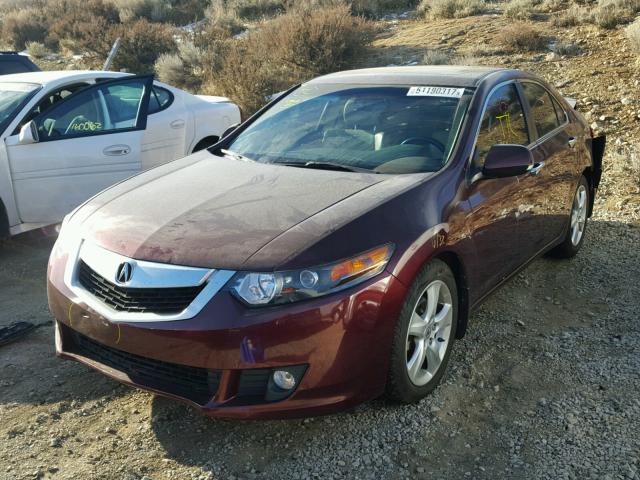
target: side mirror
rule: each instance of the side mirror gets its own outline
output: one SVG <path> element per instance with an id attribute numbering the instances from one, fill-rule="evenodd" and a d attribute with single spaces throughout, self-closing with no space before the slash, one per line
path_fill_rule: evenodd
<path id="1" fill-rule="evenodd" d="M 37 127 L 34 121 L 32 120 L 22 126 L 20 130 L 19 137 L 19 144 L 23 145 L 37 143 L 39 139 Z"/>
<path id="2" fill-rule="evenodd" d="M 523 145 L 501 144 L 496 144 L 491 147 L 485 159 L 483 170 L 483 176 L 490 178 L 500 178 L 520 175 L 526 173 L 533 164 L 533 158 L 529 149 Z"/>
<path id="3" fill-rule="evenodd" d="M 227 128 L 222 135 L 221 139 L 226 137 L 236 129 L 240 124 L 238 123 L 236 123 Z"/>

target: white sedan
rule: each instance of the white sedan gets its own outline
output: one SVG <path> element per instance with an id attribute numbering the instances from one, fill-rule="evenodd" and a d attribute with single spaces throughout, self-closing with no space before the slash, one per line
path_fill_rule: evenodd
<path id="1" fill-rule="evenodd" d="M 216 143 L 228 128 L 240 122 L 240 109 L 224 97 L 195 96 L 178 89 L 153 80 L 153 76 L 134 76 L 121 73 L 97 71 L 56 71 L 52 72 L 35 72 L 3 76 L 0 81 L 0 230 L 0 237 L 14 234 L 59 222 L 65 215 L 90 197 L 107 187 L 143 170 L 177 159 Z"/>

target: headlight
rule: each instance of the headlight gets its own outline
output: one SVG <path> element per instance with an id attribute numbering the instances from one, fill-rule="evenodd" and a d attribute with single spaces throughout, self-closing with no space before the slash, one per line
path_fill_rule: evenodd
<path id="1" fill-rule="evenodd" d="M 253 306 L 289 303 L 305 299 L 317 297 L 344 289 L 365 281 L 380 273 L 386 266 L 393 252 L 393 247 L 390 243 L 351 258 L 334 263 L 312 268 L 292 271 L 272 272 L 240 272 L 234 276 L 230 282 L 230 289 L 233 294 L 247 304 Z"/>

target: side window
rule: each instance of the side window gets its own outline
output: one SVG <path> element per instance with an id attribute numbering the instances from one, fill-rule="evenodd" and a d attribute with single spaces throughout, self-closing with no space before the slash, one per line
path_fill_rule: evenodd
<path id="1" fill-rule="evenodd" d="M 568 116 L 565 110 L 554 97 L 551 97 L 556 113 L 559 125 L 563 124 L 568 120 Z"/>
<path id="2" fill-rule="evenodd" d="M 524 93 L 530 108 L 531 116 L 532 120 L 536 127 L 538 137 L 542 137 L 556 128 L 560 125 L 552 99 L 550 95 L 545 88 L 538 84 L 529 82 L 522 82 Z"/>
<path id="3" fill-rule="evenodd" d="M 173 101 L 173 94 L 168 90 L 158 86 L 154 86 L 151 93 L 150 98 L 149 105 L 148 114 L 156 113 L 169 107 Z"/>
<path id="4" fill-rule="evenodd" d="M 488 99 L 477 139 L 474 163 L 476 169 L 481 169 L 486 155 L 492 146 L 496 144 L 515 144 L 526 145 L 530 143 L 522 106 L 514 84 L 508 84 L 496 90 Z"/>
<path id="5" fill-rule="evenodd" d="M 18 134 L 22 126 L 48 110 L 58 103 L 77 91 L 87 86 L 87 83 L 81 83 L 66 86 L 57 90 L 52 91 L 43 97 L 20 122 L 12 134 Z"/>
<path id="6" fill-rule="evenodd" d="M 91 135 L 135 128 L 138 124 L 145 86 L 145 79 L 136 79 L 128 82 L 106 85 L 98 85 L 70 97 L 66 100 L 47 110 L 35 119 L 38 130 L 40 139 L 44 141 L 67 137 Z"/>

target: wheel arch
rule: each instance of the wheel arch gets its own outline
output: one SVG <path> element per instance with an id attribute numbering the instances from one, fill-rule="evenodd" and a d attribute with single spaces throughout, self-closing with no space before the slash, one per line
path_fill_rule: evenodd
<path id="1" fill-rule="evenodd" d="M 468 281 L 464 265 L 458 254 L 452 251 L 443 251 L 438 253 L 429 259 L 427 263 L 434 259 L 440 260 L 447 264 L 453 273 L 458 291 L 458 314 L 456 334 L 456 338 L 462 338 L 465 334 L 467 329 L 469 316 L 469 300 Z"/>
<path id="2" fill-rule="evenodd" d="M 201 139 L 197 142 L 196 143 L 191 153 L 194 153 L 200 150 L 202 150 L 208 147 L 213 145 L 219 141 L 220 137 L 216 135 L 210 135 Z"/>

